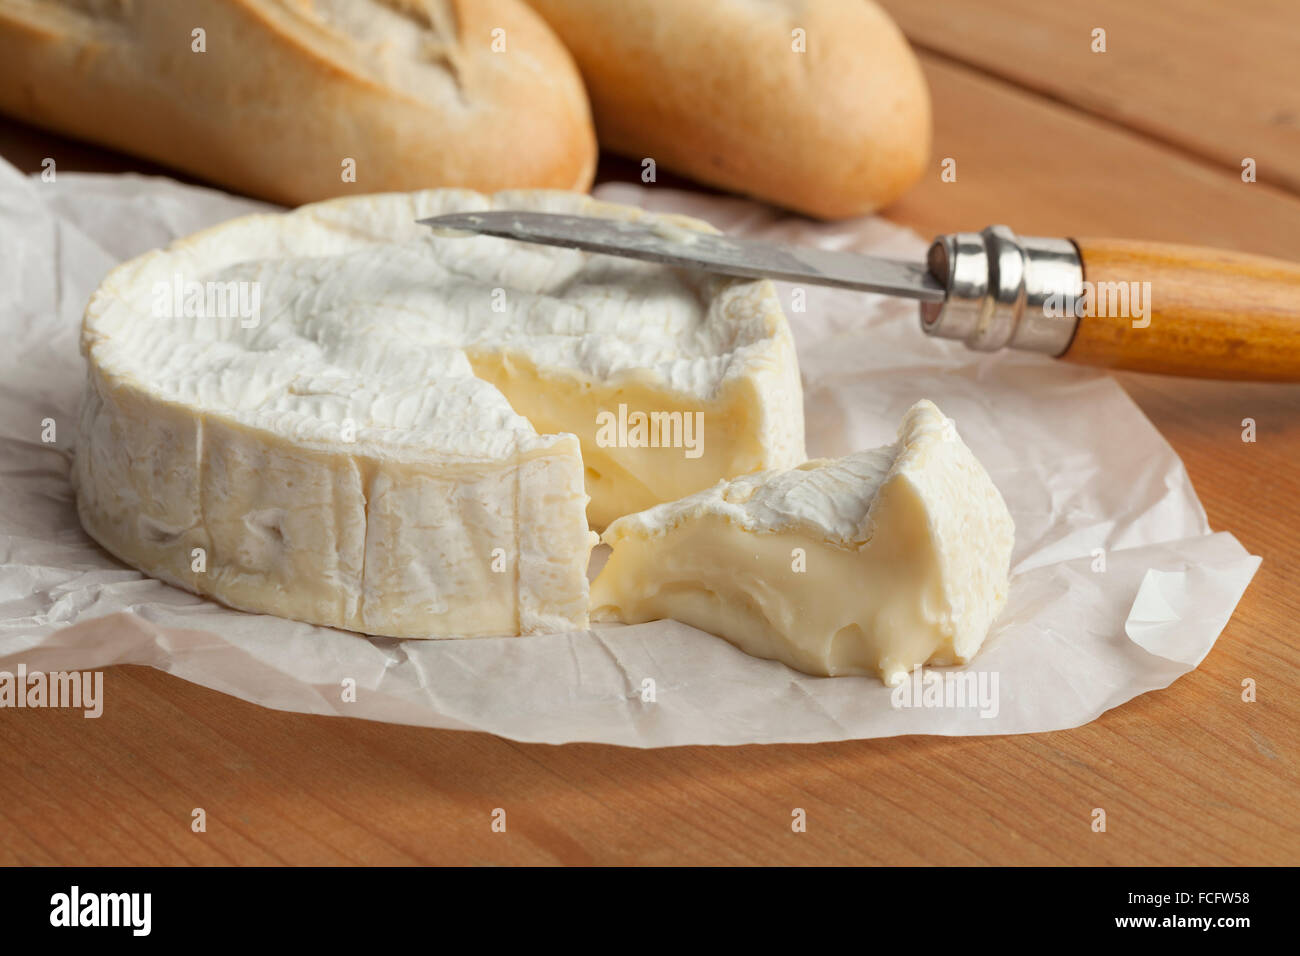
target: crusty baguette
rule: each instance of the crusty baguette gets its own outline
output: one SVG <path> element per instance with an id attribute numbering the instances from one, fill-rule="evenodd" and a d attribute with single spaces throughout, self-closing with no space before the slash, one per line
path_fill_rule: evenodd
<path id="1" fill-rule="evenodd" d="M 291 205 L 352 193 L 453 186 L 491 192 L 506 188 L 543 187 L 586 190 L 594 173 L 596 146 L 584 89 L 572 59 L 538 15 L 517 0 L 8 0 L 0 5 L 0 110 L 23 120 L 143 156 L 244 193 Z M 204 29 L 206 52 L 193 52 L 192 30 Z M 356 183 L 343 181 L 346 159 L 355 160 Z M 505 53 L 491 49 L 496 29 L 504 30 Z"/>
<path id="2" fill-rule="evenodd" d="M 929 94 L 915 57 L 892 20 L 869 0 L 529 0 L 568 45 L 585 77 L 602 146 L 718 186 L 824 218 L 840 218 L 867 213 L 895 198 L 920 175 L 930 150 Z M 794 52 L 795 30 L 803 30 L 807 52 Z"/>

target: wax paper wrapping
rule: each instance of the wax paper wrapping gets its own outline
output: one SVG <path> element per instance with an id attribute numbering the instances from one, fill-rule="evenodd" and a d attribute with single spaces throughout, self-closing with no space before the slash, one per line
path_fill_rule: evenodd
<path id="1" fill-rule="evenodd" d="M 779 286 L 795 334 L 805 389 L 808 452 L 813 456 L 835 456 L 891 442 L 902 414 L 917 398 L 931 398 L 949 416 L 1002 491 L 1018 528 L 1009 601 L 976 660 L 966 668 L 938 668 L 893 692 L 874 678 L 816 678 L 746 655 L 717 637 L 672 621 L 539 636 L 427 641 L 373 638 L 229 608 L 153 580 L 104 553 L 80 528 L 68 478 L 85 367 L 77 345 L 82 308 L 95 285 L 115 263 L 222 220 L 267 206 L 159 178 L 60 174 L 53 183 L 22 175 L 0 160 L 0 477 L 0 670 L 54 671 L 140 663 L 270 708 L 493 733 L 526 742 L 592 741 L 639 747 L 823 741 L 917 733 L 955 735 L 1041 732 L 1078 726 L 1142 693 L 1166 687 L 1204 659 L 1259 565 L 1229 533 L 1212 533 L 1179 458 L 1117 384 L 1104 374 L 1021 353 L 978 354 L 920 333 L 913 303 L 807 286 L 800 312 L 791 286 Z M 703 217 L 727 232 L 902 257 L 922 254 L 923 239 L 881 219 L 815 225 L 754 203 L 613 183 L 596 191 L 603 199 Z M 946 673 L 984 682 L 966 698 L 931 691 Z M 52 419 L 56 441 L 41 440 Z"/>

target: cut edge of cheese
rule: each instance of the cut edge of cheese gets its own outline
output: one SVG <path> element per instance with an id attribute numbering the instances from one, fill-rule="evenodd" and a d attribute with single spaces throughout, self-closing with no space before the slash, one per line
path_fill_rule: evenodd
<path id="1" fill-rule="evenodd" d="M 1000 493 L 948 420 L 931 402 L 921 400 L 906 413 L 894 445 L 841 458 L 813 460 L 791 470 L 741 476 L 677 502 L 667 503 L 614 522 L 601 538 L 613 551 L 592 586 L 592 619 L 636 623 L 672 618 L 725 638 L 743 650 L 814 675 L 876 675 L 892 687 L 920 666 L 967 663 L 976 654 L 1006 600 L 1015 527 Z"/>

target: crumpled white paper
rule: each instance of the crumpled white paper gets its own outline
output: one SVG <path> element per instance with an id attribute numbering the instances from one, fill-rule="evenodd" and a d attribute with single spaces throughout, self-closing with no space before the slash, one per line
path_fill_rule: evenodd
<path id="1" fill-rule="evenodd" d="M 221 220 L 267 207 L 220 193 L 154 178 L 62 174 L 51 184 L 0 163 L 0 477 L 0 671 L 98 669 L 120 663 L 144 664 L 267 707 L 437 727 L 480 730 L 527 742 L 593 741 L 635 746 L 823 741 L 917 733 L 954 735 L 1040 732 L 1077 726 L 1144 692 L 1167 686 L 1206 656 L 1259 564 L 1230 534 L 1212 534 L 1180 460 L 1117 384 L 1105 375 L 1023 353 L 978 354 L 922 335 L 911 303 L 809 286 L 800 312 L 788 286 L 780 288 L 797 340 L 806 393 L 808 451 L 832 457 L 890 442 L 902 414 L 917 398 L 931 398 L 953 419 L 1006 498 L 1018 530 L 1009 602 L 975 662 L 926 673 L 970 673 L 996 694 L 964 706 L 916 706 L 946 700 L 917 683 L 896 694 L 873 678 L 813 678 L 740 652 L 724 641 L 674 621 L 533 637 L 445 641 L 404 641 L 365 637 L 278 618 L 242 613 L 152 580 L 103 553 L 80 529 L 68 480 L 84 366 L 76 345 L 82 306 L 101 277 L 114 263 Z M 700 216 L 728 232 L 904 257 L 923 253 L 922 239 L 880 219 L 822 226 L 786 217 L 753 203 L 615 183 L 596 190 L 603 199 Z M 342 681 L 356 681 L 356 702 L 343 702 Z M 56 423 L 56 442 L 41 441 L 47 418 Z"/>

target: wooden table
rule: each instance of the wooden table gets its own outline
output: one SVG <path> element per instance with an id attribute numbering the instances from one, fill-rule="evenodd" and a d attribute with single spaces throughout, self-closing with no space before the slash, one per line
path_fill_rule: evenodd
<path id="1" fill-rule="evenodd" d="M 1265 563 L 1203 666 L 1165 691 L 1148 694 L 1077 730 L 1032 736 L 950 739 L 918 737 L 809 746 L 696 747 L 645 752 L 595 745 L 523 745 L 491 737 L 269 711 L 143 667 L 116 668 L 105 675 L 109 708 L 97 722 L 70 711 L 6 711 L 0 718 L 0 863 L 677 863 L 1216 864 L 1300 862 L 1300 700 L 1300 543 L 1300 389 L 1124 376 L 1121 381 L 1184 459 L 1215 528 L 1230 530 Z M 1119 236 L 1212 244 L 1300 259 L 1300 10 L 1290 1 L 1159 0 L 1045 4 L 1032 0 L 887 0 L 921 54 L 937 106 L 933 172 L 886 215 L 927 235 L 1005 222 L 1026 234 Z M 8 124 L 0 128 L 0 152 L 31 170 L 56 148 L 60 168 L 144 168 L 139 164 Z M 491 832 L 490 813 L 508 807 L 508 833 Z M 939 160 L 957 159 L 957 182 L 940 182 Z M 791 808 L 807 809 L 807 833 L 791 832 Z M 207 833 L 190 832 L 191 809 L 207 810 Z M 1258 182 L 1241 181 L 1242 158 L 1257 160 Z M 1109 814 L 1106 834 L 1089 828 L 1095 806 Z M 1242 419 L 1257 421 L 1258 442 L 1241 442 Z M 1107 32 L 1107 53 L 1089 50 L 1096 26 Z M 1241 683 L 1255 678 L 1259 700 L 1242 702 Z"/>

